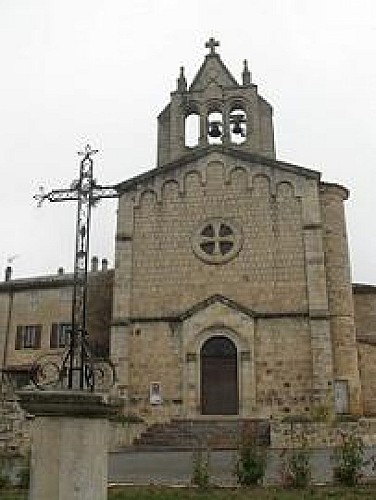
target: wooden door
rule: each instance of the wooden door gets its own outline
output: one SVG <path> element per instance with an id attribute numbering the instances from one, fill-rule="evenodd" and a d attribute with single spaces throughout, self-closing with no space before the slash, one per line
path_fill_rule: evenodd
<path id="1" fill-rule="evenodd" d="M 234 415 L 238 414 L 238 385 L 237 362 L 237 352 L 234 343 L 226 337 L 222 336 L 215 336 L 206 341 L 203 346 L 201 352 L 201 406 L 202 414 L 209 415 Z"/>

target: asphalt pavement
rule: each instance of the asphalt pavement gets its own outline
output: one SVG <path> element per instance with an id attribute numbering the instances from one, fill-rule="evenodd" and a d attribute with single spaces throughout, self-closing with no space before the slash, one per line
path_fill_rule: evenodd
<path id="1" fill-rule="evenodd" d="M 188 451 L 120 451 L 109 454 L 109 483 L 122 484 L 152 484 L 185 485 L 190 483 L 192 471 L 192 452 Z M 209 458 L 209 473 L 212 484 L 224 485 L 235 485 L 234 471 L 236 460 L 235 451 L 211 451 Z M 311 463 L 312 479 L 314 483 L 322 484 L 332 482 L 333 449 L 316 449 L 311 452 Z M 264 484 L 275 484 L 280 482 L 283 461 L 282 450 L 269 450 Z M 364 474 L 371 479 L 376 479 L 371 463 L 364 467 Z M 367 448 L 364 458 L 368 459 L 376 453 L 376 448 Z"/>

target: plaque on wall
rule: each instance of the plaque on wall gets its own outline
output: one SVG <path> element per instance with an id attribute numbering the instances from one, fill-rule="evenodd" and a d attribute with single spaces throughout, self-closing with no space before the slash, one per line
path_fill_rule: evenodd
<path id="1" fill-rule="evenodd" d="M 161 383 L 159 382 L 151 382 L 150 385 L 150 404 L 154 405 L 158 405 L 162 404 L 163 400 L 162 401 L 161 387 Z"/>
<path id="2" fill-rule="evenodd" d="M 345 414 L 349 413 L 349 388 L 347 380 L 335 380 L 334 383 L 335 408 L 337 414 Z"/>

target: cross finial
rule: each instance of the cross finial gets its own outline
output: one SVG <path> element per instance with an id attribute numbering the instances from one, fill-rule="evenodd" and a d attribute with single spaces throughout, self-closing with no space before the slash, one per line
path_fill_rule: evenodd
<path id="1" fill-rule="evenodd" d="M 209 41 L 205 43 L 205 47 L 210 49 L 210 54 L 216 54 L 215 49 L 215 47 L 219 47 L 220 44 L 218 40 L 217 42 L 213 37 L 210 37 Z"/>
<path id="2" fill-rule="evenodd" d="M 85 148 L 85 151 L 82 151 L 78 152 L 78 155 L 83 156 L 86 158 L 90 158 L 90 156 L 98 152 L 98 150 L 93 150 L 89 144 L 87 144 Z"/>

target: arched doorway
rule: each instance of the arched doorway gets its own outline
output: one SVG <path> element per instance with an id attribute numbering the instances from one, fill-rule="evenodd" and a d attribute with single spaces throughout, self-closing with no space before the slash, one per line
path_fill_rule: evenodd
<path id="1" fill-rule="evenodd" d="M 237 352 L 235 344 L 228 338 L 224 336 L 214 336 L 207 340 L 203 345 L 201 351 L 201 413 L 207 415 L 234 415 L 238 414 L 238 385 Z"/>

